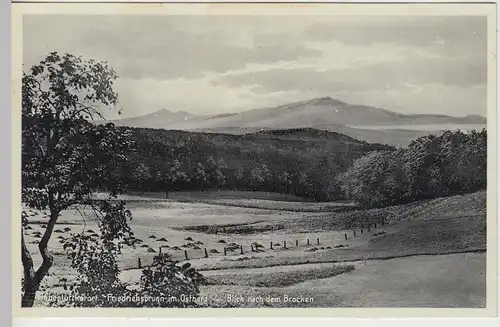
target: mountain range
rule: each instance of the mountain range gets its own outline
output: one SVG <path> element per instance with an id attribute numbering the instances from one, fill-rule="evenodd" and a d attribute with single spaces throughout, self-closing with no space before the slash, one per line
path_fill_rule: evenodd
<path id="1" fill-rule="evenodd" d="M 177 130 L 232 134 L 238 135 L 271 130 L 303 128 L 311 128 L 344 134 L 363 141 L 401 146 L 407 146 L 411 140 L 421 136 L 436 133 L 436 130 L 421 130 L 417 126 L 430 125 L 455 125 L 454 129 L 459 129 L 461 125 L 477 125 L 486 127 L 486 118 L 479 115 L 471 115 L 460 117 L 432 114 L 402 114 L 379 108 L 369 106 L 349 104 L 329 97 L 324 97 L 310 100 L 291 103 L 275 107 L 251 110 L 237 113 L 201 116 L 182 111 L 173 112 L 165 109 L 146 115 L 110 121 L 119 126 Z M 415 128 L 405 128 L 405 126 L 415 126 Z"/>

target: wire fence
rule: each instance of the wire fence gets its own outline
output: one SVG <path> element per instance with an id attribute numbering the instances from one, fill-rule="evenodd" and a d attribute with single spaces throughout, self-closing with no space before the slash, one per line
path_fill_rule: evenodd
<path id="1" fill-rule="evenodd" d="M 134 255 L 120 261 L 119 265 L 122 270 L 139 269 L 149 266 L 154 262 L 154 257 L 161 253 L 168 254 L 173 260 L 180 261 L 194 260 L 214 258 L 222 259 L 226 257 L 230 260 L 235 260 L 230 257 L 242 258 L 242 256 L 254 256 L 265 257 L 266 252 L 270 255 L 291 250 L 303 250 L 303 252 L 315 252 L 319 250 L 327 250 L 347 247 L 349 245 L 343 244 L 330 244 L 333 242 L 324 242 L 318 237 L 308 237 L 304 239 L 294 239 L 277 241 L 269 240 L 267 244 L 256 242 L 248 244 L 227 243 L 222 240 L 218 242 L 217 246 L 211 248 L 202 246 L 202 244 L 194 242 L 189 243 L 179 246 L 160 245 L 156 248 L 148 247 L 147 253 Z M 352 239 L 368 233 L 372 233 L 375 229 L 384 227 L 384 223 L 375 223 L 361 228 L 353 229 L 349 231 L 344 231 L 343 240 L 347 242 Z M 371 235 L 374 237 L 377 233 Z"/>

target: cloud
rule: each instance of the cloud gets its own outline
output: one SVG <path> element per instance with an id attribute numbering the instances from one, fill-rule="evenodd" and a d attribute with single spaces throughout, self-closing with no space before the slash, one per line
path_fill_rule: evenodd
<path id="1" fill-rule="evenodd" d="M 427 84 L 432 83 L 465 87 L 471 87 L 475 85 L 484 85 L 486 81 L 486 63 L 469 56 L 453 58 L 435 57 L 428 58 L 414 54 L 413 57 L 409 57 L 405 60 L 380 61 L 375 64 L 359 65 L 343 68 L 320 70 L 308 68 L 280 68 L 256 71 L 238 74 L 226 75 L 213 83 L 222 83 L 239 86 L 257 85 L 253 91 L 261 93 L 291 90 L 313 91 L 328 94 L 340 91 L 362 91 L 389 90 L 396 85 L 407 83 Z"/>
<path id="2" fill-rule="evenodd" d="M 139 79 L 144 78 L 164 79 L 181 77 L 188 78 L 201 76 L 206 72 L 220 72 L 243 67 L 249 63 L 264 63 L 282 60 L 295 60 L 300 58 L 321 55 L 320 51 L 308 48 L 292 39 L 291 35 L 278 33 L 270 34 L 263 31 L 246 36 L 247 44 L 242 44 L 239 37 L 219 31 L 191 31 L 184 29 L 185 23 L 181 24 L 179 19 L 162 16 L 144 17 L 136 16 L 126 17 L 93 16 L 89 17 L 81 16 L 70 17 L 66 16 L 25 16 L 25 44 L 26 62 L 35 53 L 42 55 L 54 50 L 84 54 L 94 58 L 108 61 L 122 77 Z M 50 35 L 57 35 L 57 37 L 47 37 Z"/>
<path id="3" fill-rule="evenodd" d="M 264 105 L 268 103 L 266 99 L 268 95 L 260 96 L 253 93 L 252 86 L 227 87 L 222 85 L 214 85 L 207 79 L 188 79 L 182 78 L 174 80 L 167 80 L 161 81 L 154 79 L 139 79 L 123 78 L 117 81 L 116 89 L 119 95 L 119 106 L 128 106 L 127 116 L 133 116 L 155 111 L 162 108 L 175 111 L 183 110 L 190 111 L 194 108 L 197 108 L 197 114 L 214 114 L 237 110 L 249 109 L 255 106 Z"/>
<path id="4" fill-rule="evenodd" d="M 348 102 L 380 106 L 403 112 L 443 112 L 471 113 L 486 112 L 486 18 L 469 16 L 445 17 L 391 16 L 120 16 L 51 16 L 36 15 L 24 17 L 24 65 L 29 66 L 39 61 L 51 51 L 68 52 L 90 58 L 108 61 L 120 77 L 116 84 L 124 114 L 130 116 L 143 114 L 164 108 L 202 114 L 231 112 L 276 105 L 328 95 Z"/>
<path id="5" fill-rule="evenodd" d="M 423 114 L 443 114 L 455 116 L 463 116 L 469 114 L 485 115 L 487 106 L 486 101 L 486 89 L 484 86 L 466 87 L 456 85 L 428 84 L 421 84 L 417 85 L 409 84 L 402 84 L 388 91 L 348 92 L 338 92 L 336 95 L 343 100 L 351 103 L 367 105 L 384 108 L 398 112 L 410 114 L 416 113 Z"/>
<path id="6" fill-rule="evenodd" d="M 478 50 L 478 46 L 486 46 L 486 17 L 482 16 L 409 16 L 366 16 L 362 18 L 349 16 L 337 17 L 326 23 L 320 23 L 308 28 L 306 34 L 311 39 L 326 41 L 337 41 L 345 44 L 360 45 L 368 45 L 376 43 L 391 43 L 400 45 L 421 46 L 429 46 L 441 42 L 456 45 L 463 45 L 471 50 Z M 450 53 L 455 50 L 448 48 Z"/>

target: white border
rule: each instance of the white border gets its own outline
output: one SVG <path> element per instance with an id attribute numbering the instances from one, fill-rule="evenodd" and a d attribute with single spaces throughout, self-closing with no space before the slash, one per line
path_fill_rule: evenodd
<path id="1" fill-rule="evenodd" d="M 283 324 L 289 325 L 298 324 L 302 326 L 311 320 L 299 318 L 279 319 L 279 321 L 273 321 L 269 319 L 238 319 L 238 322 L 226 319 L 217 318 L 203 319 L 146 319 L 102 318 L 81 319 L 69 318 L 58 318 L 56 319 L 46 318 L 38 319 L 15 319 L 15 326 L 29 327 L 33 326 L 42 327 L 49 327 L 67 326 L 69 322 L 76 327 L 92 324 L 96 326 L 108 326 L 113 323 L 123 327 L 134 326 L 142 326 L 147 323 L 150 326 L 163 326 L 168 322 L 178 324 L 184 324 L 188 326 L 208 325 L 212 324 L 215 326 L 234 326 L 234 324 L 250 326 L 249 324 L 268 322 L 274 326 Z M 498 326 L 498 317 L 495 318 L 404 318 L 404 320 L 392 318 L 390 319 L 381 318 L 373 319 L 348 319 L 344 318 L 331 321 L 324 319 L 319 319 L 314 321 L 315 325 L 336 323 L 340 325 L 367 326 L 399 326 L 402 324 L 409 326 L 420 326 L 435 323 L 440 326 L 446 326 L 448 325 L 459 326 L 462 322 L 468 326 L 475 322 L 479 322 L 484 326 Z M 372 3 L 376 1 L 315 1 L 315 2 Z M 438 1 L 442 2 L 486 2 L 484 1 Z M 105 2 L 138 2 L 129 0 L 121 1 L 111 0 Z M 389 1 L 382 2 L 412 2 L 414 1 Z M 7 93 L 7 99 L 10 92 L 4 89 L 1 91 Z M 211 2 L 209 1 L 188 1 L 182 2 Z M 2 71 L 1 77 L 9 76 Z M 497 175 L 497 186 L 500 182 L 499 175 Z M 263 1 L 249 0 L 248 2 L 265 2 Z M 87 2 L 100 2 L 97 0 L 88 0 Z M 11 121 L 7 118 L 1 120 L 4 122 Z M 1 47 L 2 51 L 8 49 L 7 45 L 6 47 Z M 499 9 L 497 5 L 497 17 L 500 13 Z M 497 127 L 500 122 L 497 114 Z M 39 0 L 33 0 L 30 2 L 43 2 Z M 271 2 L 290 2 L 277 0 Z M 218 1 L 221 2 L 239 2 L 237 1 Z M 1 12 L 8 15 L 7 11 L 2 10 Z M 498 52 L 498 34 L 497 36 L 497 54 Z M 489 121 L 489 127 L 495 122 Z M 300 0 L 295 2 L 309 2 Z M 10 239 L 9 235 L 3 239 Z M 8 228 L 2 230 L 9 232 Z M 148 1 L 151 2 L 163 2 L 161 1 Z M 498 242 L 498 230 L 496 240 Z M 4 255 L 8 251 L 2 251 Z M 186 317 L 190 313 L 186 311 Z M 496 142 L 497 148 L 498 151 L 498 142 Z M 3 44 L 11 43 L 8 41 Z M 2 19 L 3 22 L 8 21 Z M 496 279 L 498 282 L 498 274 Z"/>

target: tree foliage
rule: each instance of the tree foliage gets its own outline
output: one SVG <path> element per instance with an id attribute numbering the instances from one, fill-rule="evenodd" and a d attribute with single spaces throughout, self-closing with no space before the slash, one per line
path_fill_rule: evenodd
<path id="1" fill-rule="evenodd" d="M 165 191 L 165 183 L 162 176 L 170 174 L 172 162 L 176 162 L 175 169 L 177 173 L 182 173 L 184 177 L 168 184 L 169 191 L 184 191 L 222 189 L 275 192 L 306 197 L 318 201 L 328 201 L 342 196 L 334 177 L 344 171 L 354 160 L 373 150 L 389 150 L 393 147 L 358 141 L 341 134 L 309 129 L 303 129 L 275 132 L 270 135 L 251 134 L 241 135 L 216 134 L 135 128 L 133 132 L 138 148 L 137 153 L 132 155 L 129 168 L 132 173 L 124 173 L 129 189 L 140 191 Z M 134 178 L 134 171 L 146 166 L 151 172 L 146 183 Z"/>
<path id="2" fill-rule="evenodd" d="M 477 191 L 486 188 L 486 167 L 487 133 L 484 129 L 480 132 L 473 131 L 467 134 L 460 131 L 447 131 L 439 136 L 432 135 L 416 139 L 406 148 L 393 151 L 378 151 L 372 152 L 356 160 L 346 172 L 338 177 L 338 181 L 342 186 L 342 190 L 350 197 L 369 207 L 385 206 L 438 197 Z"/>
<path id="3" fill-rule="evenodd" d="M 187 263 L 182 265 L 170 258 L 168 254 L 162 253 L 155 256 L 151 265 L 142 269 L 141 279 L 137 285 L 130 285 L 119 278 L 120 271 L 117 264 L 117 259 L 121 253 L 121 247 L 115 243 L 107 241 L 101 238 L 79 234 L 75 234 L 65 242 L 64 248 L 71 261 L 71 267 L 77 271 L 77 279 L 75 284 L 66 285 L 66 279 L 62 282 L 65 288 L 69 288 L 69 296 L 62 301 L 58 298 L 50 304 L 54 306 L 89 307 L 104 307 L 108 308 L 119 307 L 195 307 L 199 305 L 195 300 L 199 295 L 199 287 L 204 281 L 204 277 Z"/>
<path id="4" fill-rule="evenodd" d="M 134 295 L 175 294 L 182 292 L 196 294 L 200 275 L 189 267 L 179 266 L 164 255 L 158 257 L 153 265 L 144 270 L 140 289 L 129 289 L 120 279 L 116 259 L 124 246 L 134 246 L 134 238 L 128 222 L 132 217 L 124 202 L 117 199 L 118 194 L 124 191 L 130 167 L 127 159 L 137 150 L 129 129 L 117 128 L 112 124 L 94 124 L 94 118 L 102 117 L 101 112 L 106 108 L 115 106 L 118 97 L 112 87 L 117 74 L 105 63 L 82 59 L 69 54 L 61 55 L 54 52 L 22 76 L 22 198 L 23 208 L 21 217 L 23 230 L 32 219 L 41 215 L 48 221 L 38 247 L 43 261 L 36 271 L 31 254 L 24 241 L 24 232 L 21 230 L 22 261 L 24 269 L 22 293 L 22 306 L 27 307 L 33 306 L 36 294 L 53 263 L 53 257 L 47 247 L 61 212 L 68 209 L 75 209 L 80 212 L 91 211 L 100 230 L 100 236 L 88 236 L 84 234 L 74 234 L 66 242 L 64 247 L 78 275 L 78 283 L 71 290 L 76 294 L 96 299 L 92 301 L 73 301 L 62 305 L 85 306 L 122 306 L 124 302 L 110 300 L 102 295 Z M 136 166 L 131 176 L 143 187 L 154 178 L 168 183 L 179 179 L 178 162 L 173 161 L 167 173 L 162 176 L 150 166 L 143 164 Z M 161 302 L 160 306 L 185 306 L 193 303 L 170 304 Z M 132 301 L 127 304 L 145 306 L 151 305 Z"/>
<path id="5" fill-rule="evenodd" d="M 117 95 L 112 88 L 116 73 L 104 63 L 91 60 L 87 61 L 69 54 L 61 56 L 55 52 L 50 54 L 42 61 L 23 74 L 22 85 L 22 199 L 24 207 L 47 212 L 47 226 L 39 244 L 39 248 L 43 261 L 40 267 L 35 271 L 31 256 L 22 238 L 22 256 L 24 268 L 24 283 L 23 306 L 32 306 L 35 294 L 40 284 L 52 265 L 53 259 L 48 249 L 48 243 L 61 212 L 73 206 L 88 206 L 95 211 L 106 237 L 110 239 L 122 236 L 128 231 L 127 222 L 128 217 L 123 209 L 105 201 L 94 201 L 92 196 L 97 191 L 108 191 L 110 200 L 121 191 L 121 183 L 114 173 L 120 162 L 126 161 L 128 152 L 132 145 L 128 132 L 115 129 L 112 124 L 96 125 L 92 123 L 92 119 L 99 115 L 102 106 L 113 106 L 117 100 Z"/>

